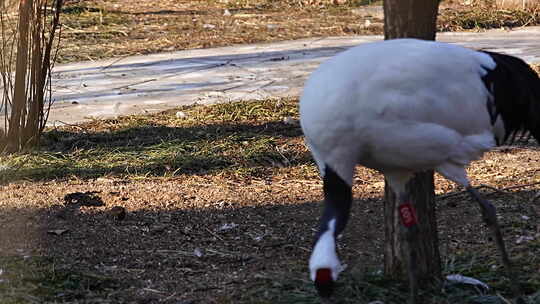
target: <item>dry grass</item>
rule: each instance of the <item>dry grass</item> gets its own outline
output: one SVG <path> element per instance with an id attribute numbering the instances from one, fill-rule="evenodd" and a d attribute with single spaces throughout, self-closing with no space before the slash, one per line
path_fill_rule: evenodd
<path id="1" fill-rule="evenodd" d="M 540 3 L 536 0 L 496 0 L 495 5 L 498 9 L 515 10 L 537 9 L 540 9 Z"/>
<path id="2" fill-rule="evenodd" d="M 129 116 L 117 120 L 97 121 L 87 124 L 50 130 L 43 139 L 47 145 L 44 151 L 0 157 L 4 166 L 2 179 L 5 183 L 22 179 L 46 179 L 61 178 L 72 175 L 84 178 L 92 178 L 112 174 L 134 179 L 152 176 L 172 177 L 185 174 L 206 174 L 214 172 L 237 174 L 269 174 L 276 168 L 285 166 L 306 164 L 310 158 L 304 149 L 299 126 L 292 124 L 279 124 L 279 118 L 297 116 L 296 100 L 282 100 L 278 103 L 269 101 L 225 104 L 213 107 L 186 107 L 181 110 L 188 116 L 184 118 L 177 118 L 175 114 L 177 110 L 150 116 Z"/>
<path id="3" fill-rule="evenodd" d="M 311 37 L 366 33 L 380 33 L 380 28 L 362 28 L 357 21 L 363 19 L 352 12 L 349 5 L 329 5 L 322 8 L 315 6 L 303 6 L 291 1 L 238 1 L 232 2 L 208 0 L 204 1 L 141 1 L 117 0 L 98 2 L 94 1 L 76 2 L 67 5 L 65 15 L 64 48 L 61 61 L 68 61 L 94 59 L 108 57 L 221 46 L 246 43 L 278 41 Z"/>
<path id="4" fill-rule="evenodd" d="M 540 74 L 540 64 L 533 64 L 531 65 L 534 70 L 538 73 Z"/>
<path id="5" fill-rule="evenodd" d="M 440 17 L 438 21 L 440 31 L 455 31 L 472 30 L 496 28 L 511 28 L 530 25 L 536 25 L 540 23 L 540 9 L 516 10 L 505 10 L 490 8 L 483 9 L 474 7 L 469 9 L 456 10 L 449 8 L 443 8 L 440 12 Z"/>
<path id="6" fill-rule="evenodd" d="M 60 58 L 61 62 L 84 60 L 93 60 L 110 57 L 232 45 L 237 44 L 279 41 L 313 37 L 335 36 L 382 33 L 382 11 L 372 10 L 381 2 L 373 1 L 273 1 L 267 0 L 223 1 L 214 0 L 194 1 L 181 0 L 149 1 L 114 0 L 106 1 L 89 0 L 91 1 L 68 1 L 65 7 L 62 21 L 64 25 L 63 36 L 64 40 Z M 461 1 L 444 1 L 441 5 L 439 20 L 439 31 L 472 30 L 540 24 L 539 10 L 533 8 L 526 10 L 501 10 L 485 4 L 464 5 Z"/>

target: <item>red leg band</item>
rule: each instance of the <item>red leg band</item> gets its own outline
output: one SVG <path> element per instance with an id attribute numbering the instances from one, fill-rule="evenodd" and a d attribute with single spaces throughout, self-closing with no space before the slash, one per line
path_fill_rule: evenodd
<path id="1" fill-rule="evenodd" d="M 398 207 L 399 214 L 403 225 L 408 228 L 416 224 L 417 224 L 417 220 L 416 211 L 413 206 L 409 203 L 406 203 L 399 206 Z"/>

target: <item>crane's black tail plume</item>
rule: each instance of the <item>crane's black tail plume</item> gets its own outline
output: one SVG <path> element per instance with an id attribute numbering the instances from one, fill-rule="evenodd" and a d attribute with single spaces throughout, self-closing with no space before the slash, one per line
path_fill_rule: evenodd
<path id="1" fill-rule="evenodd" d="M 492 57 L 496 64 L 495 69 L 491 70 L 483 77 L 484 84 L 491 94 L 491 98 L 495 106 L 495 120 L 499 114 L 502 118 L 505 129 L 505 136 L 501 143 L 510 141 L 511 143 L 517 134 L 522 134 L 528 131 L 540 143 L 540 79 L 538 75 L 525 61 L 513 56 L 491 52 L 482 51 Z"/>

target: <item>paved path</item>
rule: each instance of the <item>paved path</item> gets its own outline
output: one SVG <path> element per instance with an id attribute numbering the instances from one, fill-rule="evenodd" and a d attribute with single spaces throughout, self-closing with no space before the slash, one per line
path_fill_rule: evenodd
<path id="1" fill-rule="evenodd" d="M 90 118 L 102 118 L 125 114 L 154 112 L 182 105 L 197 103 L 203 104 L 235 100 L 298 95 L 307 76 L 324 60 L 350 47 L 358 44 L 382 39 L 382 36 L 357 36 L 353 37 L 334 37 L 228 47 L 183 51 L 142 56 L 134 56 L 100 61 L 75 63 L 57 66 L 54 71 L 53 84 L 55 102 L 50 115 L 49 124 L 74 123 Z M 495 30 L 479 33 L 438 33 L 438 41 L 455 43 L 474 48 L 482 48 L 516 55 L 530 62 L 540 62 L 540 27 L 529 27 L 509 31 Z"/>

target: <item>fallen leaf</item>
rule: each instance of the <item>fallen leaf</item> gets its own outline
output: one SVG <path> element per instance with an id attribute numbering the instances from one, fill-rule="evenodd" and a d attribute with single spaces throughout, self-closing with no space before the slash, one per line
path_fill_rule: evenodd
<path id="1" fill-rule="evenodd" d="M 179 111 L 177 112 L 176 112 L 175 116 L 177 117 L 175 118 L 183 119 L 187 117 L 187 114 L 185 112 Z"/>
<path id="2" fill-rule="evenodd" d="M 55 230 L 48 230 L 47 233 L 50 234 L 56 235 L 59 236 L 64 234 L 70 231 L 67 229 L 57 229 Z"/>
<path id="3" fill-rule="evenodd" d="M 125 219 L 126 215 L 126 210 L 124 207 L 118 206 L 114 206 L 111 210 L 110 212 L 112 216 L 114 216 L 117 220 L 121 221 L 121 220 Z"/>
<path id="4" fill-rule="evenodd" d="M 451 274 L 453 275 L 448 275 L 446 276 L 446 280 L 451 282 L 454 283 L 458 283 L 472 285 L 480 286 L 486 290 L 489 290 L 490 288 L 488 285 L 481 281 L 471 277 L 465 276 L 458 274 Z"/>
<path id="5" fill-rule="evenodd" d="M 220 231 L 224 231 L 233 229 L 239 226 L 238 224 L 232 223 L 229 224 L 227 223 L 223 224 L 218 230 Z"/>

